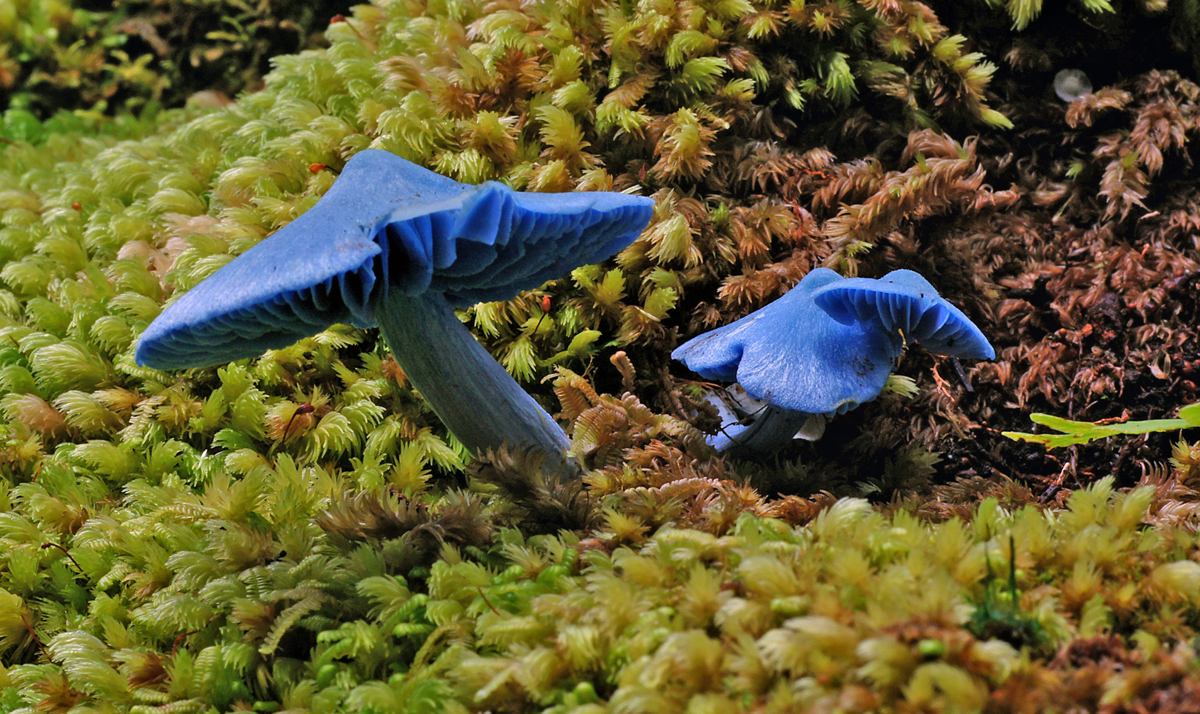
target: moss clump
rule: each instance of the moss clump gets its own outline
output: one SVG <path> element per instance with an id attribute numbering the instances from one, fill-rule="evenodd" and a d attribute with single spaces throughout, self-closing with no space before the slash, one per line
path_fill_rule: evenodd
<path id="1" fill-rule="evenodd" d="M 1197 607 L 1195 447 L 1180 446 L 1175 469 L 1146 467 L 1146 487 L 1115 496 L 1112 482 L 1071 490 L 1104 469 L 1025 471 L 993 442 L 990 426 L 1076 390 L 1096 397 L 1169 373 L 1188 341 L 1196 304 L 1183 274 L 1195 266 L 1191 193 L 1162 191 L 1192 170 L 1183 153 L 1197 94 L 1190 81 L 1166 71 L 1141 74 L 1094 103 L 1064 110 L 1026 91 L 989 96 L 990 80 L 1034 87 L 1015 60 L 1051 54 L 1047 48 L 992 52 L 998 71 L 975 52 L 985 34 L 919 3 L 580 2 L 536 5 L 433 1 L 365 5 L 328 30 L 329 48 L 278 57 L 261 90 L 225 107 L 198 106 L 112 120 L 8 113 L 0 183 L 0 709 L 229 712 L 238 709 L 335 711 L 612 710 L 980 709 L 1044 710 L 1079 700 L 1138 711 L 1162 700 L 1194 702 Z M 462 180 L 499 179 L 528 190 L 611 188 L 654 194 L 660 204 L 651 229 L 613 264 L 589 267 L 512 302 L 478 306 L 465 315 L 509 369 L 572 422 L 572 441 L 591 467 L 585 490 L 559 491 L 529 480 L 521 456 L 498 455 L 468 480 L 465 453 L 439 426 L 372 333 L 340 327 L 260 358 L 218 368 L 166 374 L 134 365 L 132 345 L 163 304 L 313 205 L 352 153 L 382 147 Z M 775 470 L 819 488 L 907 496 L 915 514 L 824 494 L 770 500 L 728 476 L 737 469 L 705 453 L 697 425 L 705 422 L 665 364 L 674 337 L 732 320 L 774 297 L 822 262 L 868 273 L 883 267 L 921 267 L 997 329 L 1002 360 L 975 371 L 975 394 L 927 364 L 911 405 L 890 398 L 830 429 L 825 444 Z M 979 18 L 1036 29 L 1032 3 L 978 12 Z M 1119 360 L 1090 351 L 1128 343 L 1128 377 L 1101 379 Z M 911 488 L 940 474 L 967 477 L 919 499 Z M 523 534 L 548 520 L 586 533 Z M 1091 358 L 1094 374 L 1076 385 L 1071 369 Z M 983 468 L 1016 472 L 1012 481 L 978 477 Z M 1087 18 L 1106 7 L 1079 3 L 1068 10 Z"/>
<path id="2" fill-rule="evenodd" d="M 155 106 L 178 106 L 195 93 L 205 92 L 204 102 L 220 102 L 260 83 L 271 56 L 299 51 L 320 42 L 319 34 L 333 16 L 348 9 L 347 2 L 313 3 L 279 2 L 254 6 L 239 1 L 207 0 L 200 2 L 167 4 L 141 1 L 117 3 L 108 8 L 96 3 L 55 0 L 27 0 L 7 3 L 0 10 L 0 108 L 25 110 L 43 119 L 63 109 L 114 115 Z"/>
<path id="3" fill-rule="evenodd" d="M 95 484 L 59 464 L 10 492 L 16 501 L 0 520 L 5 569 L 0 634 L 2 701 L 45 709 L 63 702 L 138 712 L 243 708 L 254 702 L 292 711 L 614 711 L 633 706 L 643 710 L 791 711 L 854 701 L 854 711 L 946 708 L 977 712 L 989 701 L 1015 711 L 1080 697 L 1135 709 L 1164 688 L 1190 697 L 1196 682 L 1189 642 L 1199 621 L 1195 538 L 1178 530 L 1141 527 L 1155 494 L 1149 487 L 1116 496 L 1107 482 L 1074 495 L 1062 513 L 1027 507 L 1013 513 L 985 500 L 972 522 L 922 523 L 903 511 L 886 517 L 861 500 L 841 500 L 821 511 L 804 529 L 746 514 L 722 534 L 667 527 L 624 544 L 569 535 L 525 537 L 515 530 L 491 531 L 479 501 L 457 496 L 432 509 L 400 497 L 335 496 L 336 482 L 326 471 L 281 460 L 272 468 L 261 464 L 237 480 L 217 475 L 199 495 L 175 477 L 131 480 L 121 505 L 81 514 L 79 502 Z M 1041 652 L 1063 652 L 1053 660 L 1022 655 L 1012 627 L 977 627 L 997 606 L 1041 632 Z M 1011 562 L 1011 587 L 994 590 L 990 563 Z"/>

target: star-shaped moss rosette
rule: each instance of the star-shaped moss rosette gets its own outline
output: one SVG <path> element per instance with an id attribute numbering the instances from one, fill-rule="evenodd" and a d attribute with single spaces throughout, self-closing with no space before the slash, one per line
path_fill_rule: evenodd
<path id="1" fill-rule="evenodd" d="M 329 192 L 310 211 L 237 258 L 172 303 L 144 332 L 136 350 L 137 363 L 161 369 L 198 367 L 258 356 L 265 350 L 283 347 L 342 322 L 364 327 L 379 326 L 399 365 L 452 433 L 471 451 L 532 445 L 549 455 L 548 469 L 567 465 L 569 442 L 559 426 L 478 343 L 454 313 L 455 308 L 512 297 L 580 266 L 602 261 L 633 242 L 651 218 L 653 200 L 611 192 L 544 194 L 517 192 L 495 182 L 469 187 L 383 151 L 367 150 L 352 157 Z"/>
<path id="2" fill-rule="evenodd" d="M 919 274 L 906 270 L 894 271 L 881 279 L 843 278 L 827 268 L 815 269 L 782 298 L 735 322 L 691 340 L 673 351 L 672 357 L 707 379 L 738 383 L 748 396 L 765 404 L 751 419 L 731 420 L 732 411 L 724 416 L 721 431 L 708 442 L 720 451 L 736 448 L 759 453 L 784 446 L 802 429 L 809 433 L 815 428 L 809 419 L 839 415 L 879 396 L 908 338 L 936 353 L 963 358 L 993 359 L 995 351 L 980 330 L 957 308 L 948 302 Z"/>

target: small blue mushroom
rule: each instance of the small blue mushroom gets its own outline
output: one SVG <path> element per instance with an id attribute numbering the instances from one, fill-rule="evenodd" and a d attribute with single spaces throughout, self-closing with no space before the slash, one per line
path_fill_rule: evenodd
<path id="1" fill-rule="evenodd" d="M 453 434 L 470 450 L 496 449 L 503 443 L 531 445 L 546 453 L 550 470 L 567 464 L 569 442 L 559 426 L 476 341 L 453 311 L 479 302 L 507 299 L 586 264 L 600 262 L 632 243 L 648 223 L 653 209 L 652 199 L 607 192 L 552 194 L 521 193 L 491 181 L 476 187 L 459 183 L 380 150 L 366 150 L 353 157 L 325 196 L 308 212 L 240 256 L 173 302 L 143 333 L 135 353 L 138 364 L 164 369 L 206 366 L 260 355 L 264 350 L 280 348 L 339 323 L 379 328 L 401 368 Z"/>
<path id="2" fill-rule="evenodd" d="M 780 299 L 735 322 L 690 340 L 672 353 L 672 357 L 707 379 L 738 383 L 749 396 L 767 403 L 749 424 L 729 422 L 708 442 L 719 450 L 766 451 L 788 444 L 798 431 L 819 432 L 822 418 L 839 415 L 879 396 L 908 337 L 934 352 L 958 357 L 993 358 L 994 350 L 976 326 L 959 310 L 940 297 L 925 279 L 910 270 L 893 271 L 882 279 L 845 279 L 826 268 L 817 268 Z"/>

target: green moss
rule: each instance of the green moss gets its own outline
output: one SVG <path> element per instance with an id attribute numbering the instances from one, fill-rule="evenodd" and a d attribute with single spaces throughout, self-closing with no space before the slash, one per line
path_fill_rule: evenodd
<path id="1" fill-rule="evenodd" d="M 1120 635 L 1140 644 L 1123 657 L 1151 668 L 1162 641 L 1186 641 L 1196 634 L 1184 621 L 1197 616 L 1195 540 L 1177 532 L 1141 529 L 1150 490 L 1114 496 L 1106 484 L 1074 495 L 1067 511 L 1006 511 L 987 501 L 973 522 L 921 523 L 903 511 L 887 518 L 856 499 L 837 502 L 803 529 L 746 515 L 724 536 L 666 527 L 631 547 L 584 547 L 574 535 L 526 538 L 511 529 L 480 550 L 476 505 L 449 502 L 431 511 L 414 502 L 354 497 L 316 520 L 335 482 L 324 471 L 281 462 L 255 467 L 236 480 L 218 474 L 200 496 L 173 478 L 129 481 L 122 504 L 83 523 L 67 504 L 31 483 L 16 489 L 15 510 L 0 518 L 8 605 L 1 620 L 8 686 L 33 705 L 62 690 L 99 705 L 148 706 L 197 700 L 226 711 L 240 701 L 269 701 L 287 709 L 476 711 L 538 707 L 558 712 L 584 706 L 672 711 L 707 705 L 730 711 L 793 709 L 854 696 L 883 709 L 923 706 L 977 708 L 986 697 L 1038 676 L 1045 666 L 1020 655 L 1009 615 L 979 629 L 989 609 L 1021 614 L 1055 649 L 1081 637 Z M 69 470 L 49 465 L 42 478 L 55 490 L 106 488 Z M 1003 594 L 993 590 L 992 558 L 1012 564 Z M 66 548 L 40 548 L 71 532 Z M 37 664 L 40 642 L 53 664 Z"/>
<path id="2" fill-rule="evenodd" d="M 45 118 L 64 111 L 76 112 L 76 120 L 91 125 L 100 117 L 178 106 L 198 92 L 197 103 L 219 103 L 260 82 L 272 55 L 297 51 L 320 41 L 317 34 L 346 4 L 277 2 L 256 7 L 242 2 L 218 0 L 172 4 L 135 1 L 119 3 L 106 8 L 94 3 L 53 0 L 28 0 L 5 4 L 0 11 L 0 108 L 8 111 L 0 135 L 14 140 L 37 140 L 36 117 Z"/>

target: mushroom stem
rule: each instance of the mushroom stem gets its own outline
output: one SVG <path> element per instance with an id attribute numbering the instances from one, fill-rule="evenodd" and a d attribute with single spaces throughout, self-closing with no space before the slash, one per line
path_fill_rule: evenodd
<path id="1" fill-rule="evenodd" d="M 468 449 L 477 454 L 489 449 L 495 450 L 505 444 L 518 447 L 532 446 L 546 455 L 545 470 L 548 474 L 560 472 L 579 474 L 580 466 L 567 452 L 570 443 L 564 432 L 551 417 L 480 344 L 458 318 L 441 293 L 431 291 L 412 298 L 393 288 L 386 291 L 375 311 L 376 320 L 393 356 L 413 385 L 427 401 L 444 424 Z"/>
<path id="2" fill-rule="evenodd" d="M 736 423 L 724 424 L 716 436 L 710 438 L 708 443 L 719 452 L 740 455 L 758 454 L 772 452 L 791 444 L 798 432 L 808 429 L 814 416 L 805 412 L 785 409 L 768 404 L 750 425 L 743 425 Z M 811 436 L 806 434 L 805 438 L 818 438 L 819 434 Z M 823 432 L 823 420 L 819 427 Z"/>

